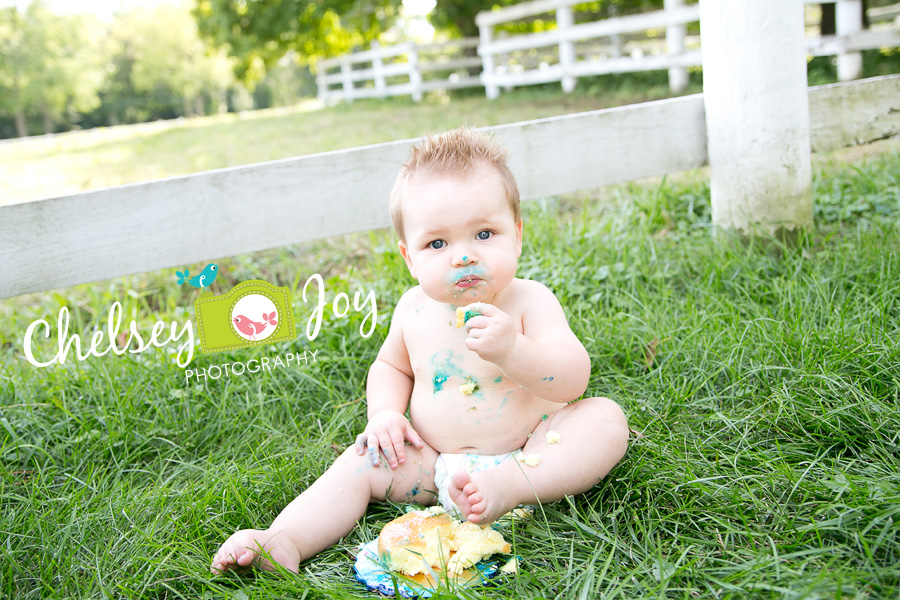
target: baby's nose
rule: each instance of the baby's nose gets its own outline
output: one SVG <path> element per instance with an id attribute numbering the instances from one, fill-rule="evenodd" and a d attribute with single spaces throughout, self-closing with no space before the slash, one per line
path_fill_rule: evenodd
<path id="1" fill-rule="evenodd" d="M 456 255 L 455 264 L 459 266 L 467 266 L 477 264 L 478 262 L 477 258 L 472 255 L 467 254 Z"/>

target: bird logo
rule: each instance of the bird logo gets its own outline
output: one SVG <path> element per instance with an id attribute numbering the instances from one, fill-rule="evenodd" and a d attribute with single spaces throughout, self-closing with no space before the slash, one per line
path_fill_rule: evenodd
<path id="1" fill-rule="evenodd" d="M 260 334 L 265 330 L 268 325 L 277 326 L 277 321 L 276 319 L 277 315 L 276 311 L 271 313 L 263 313 L 262 318 L 262 322 L 256 322 L 243 315 L 239 315 L 233 318 L 232 321 L 237 329 L 246 337 L 251 340 L 256 341 L 256 335 Z"/>
<path id="2" fill-rule="evenodd" d="M 177 283 L 180 285 L 187 283 L 192 286 L 198 288 L 202 291 L 213 283 L 217 275 L 218 265 L 211 263 L 204 267 L 200 274 L 190 277 L 188 270 L 182 271 L 176 271 Z"/>

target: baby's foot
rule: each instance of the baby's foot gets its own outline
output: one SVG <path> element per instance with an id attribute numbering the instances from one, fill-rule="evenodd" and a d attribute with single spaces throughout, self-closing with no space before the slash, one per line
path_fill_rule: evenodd
<path id="1" fill-rule="evenodd" d="M 487 524 L 499 518 L 518 504 L 510 500 L 505 492 L 506 487 L 496 478 L 489 477 L 491 470 L 471 473 L 460 471 L 454 474 L 448 490 L 450 497 L 459 508 L 464 518 L 471 522 L 478 524 Z"/>
<path id="2" fill-rule="evenodd" d="M 290 571 L 297 572 L 300 560 L 300 553 L 296 545 L 286 533 L 261 530 L 246 529 L 237 532 L 224 542 L 212 561 L 211 570 L 214 574 L 250 566 L 254 564 L 266 570 L 274 570 L 272 563 L 266 558 L 260 555 L 261 550 L 274 561 Z"/>

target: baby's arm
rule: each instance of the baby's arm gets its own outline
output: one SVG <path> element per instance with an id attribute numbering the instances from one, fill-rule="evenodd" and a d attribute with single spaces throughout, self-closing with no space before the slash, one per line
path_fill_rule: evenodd
<path id="1" fill-rule="evenodd" d="M 484 359 L 497 365 L 504 375 L 528 391 L 542 398 L 556 402 L 569 402 L 581 396 L 586 389 L 590 375 L 590 359 L 583 345 L 570 329 L 561 305 L 551 291 L 541 284 L 533 281 L 521 281 L 527 296 L 523 313 L 523 334 L 517 333 L 513 319 L 495 306 L 484 304 L 470 305 L 483 314 L 469 320 L 466 324 L 468 335 L 465 345 Z"/>
<path id="2" fill-rule="evenodd" d="M 388 335 L 368 373 L 366 398 L 368 406 L 367 415 L 368 423 L 364 431 L 356 438 L 356 451 L 361 455 L 367 450 L 374 466 L 380 463 L 379 450 L 383 453 L 390 468 L 396 468 L 405 461 L 405 439 L 420 449 L 424 447 L 423 442 L 404 415 L 409 402 L 413 386 L 413 375 L 402 332 L 402 321 L 408 309 L 410 292 L 406 292 L 398 303 L 395 309 Z"/>

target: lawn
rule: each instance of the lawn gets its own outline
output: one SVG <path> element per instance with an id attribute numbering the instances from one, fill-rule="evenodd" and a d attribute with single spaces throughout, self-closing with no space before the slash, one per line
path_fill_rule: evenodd
<path id="1" fill-rule="evenodd" d="M 900 253 L 900 143 L 894 140 L 849 153 L 817 157 L 814 178 L 816 231 L 797 247 L 740 243 L 711 234 L 708 184 L 701 172 L 547 199 L 525 206 L 525 244 L 518 275 L 543 282 L 556 292 L 593 361 L 588 394 L 611 396 L 625 408 L 633 434 L 627 455 L 609 477 L 585 494 L 545 506 L 531 520 L 504 530 L 523 562 L 517 575 L 485 589 L 448 590 L 446 594 L 469 598 L 635 598 L 896 598 L 900 590 Z M 192 369 L 283 354 L 316 351 L 316 361 L 254 374 L 187 381 L 170 348 L 35 368 L 24 359 L 23 337 L 30 323 L 43 318 L 54 326 L 53 336 L 36 344 L 41 357 L 55 353 L 55 321 L 62 306 L 70 308 L 70 333 L 105 329 L 110 305 L 118 301 L 143 334 L 157 321 L 183 323 L 192 316 L 194 294 L 176 285 L 174 269 L 0 301 L 0 532 L 0 598 L 374 598 L 353 580 L 351 554 L 404 508 L 374 505 L 356 529 L 335 547 L 302 564 L 299 576 L 258 573 L 212 577 L 207 570 L 213 551 L 236 528 L 266 526 L 285 504 L 312 482 L 363 427 L 365 373 L 387 331 L 392 306 L 411 282 L 389 232 L 377 231 L 221 260 L 214 292 L 223 293 L 238 281 L 259 278 L 292 288 L 298 337 L 293 341 L 226 353 L 194 355 Z M 323 275 L 329 302 L 338 292 L 375 291 L 379 321 L 372 337 L 361 337 L 362 313 L 338 318 L 326 309 L 320 334 L 312 341 L 304 334 L 313 307 L 302 300 L 302 286 L 314 272 Z M 358 111 L 387 111 L 380 102 L 297 116 L 338 126 Z M 421 133 L 397 117 L 398 131 L 399 138 Z M 333 140 L 361 143 L 354 133 L 332 131 Z"/>

